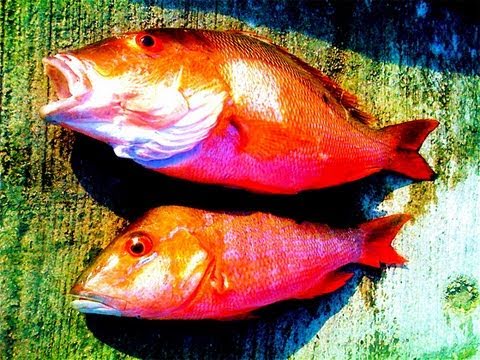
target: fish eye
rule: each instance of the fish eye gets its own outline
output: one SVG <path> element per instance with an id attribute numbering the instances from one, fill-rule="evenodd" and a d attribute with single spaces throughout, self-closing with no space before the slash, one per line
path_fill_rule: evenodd
<path id="1" fill-rule="evenodd" d="M 126 249 L 129 254 L 135 257 L 139 257 L 143 256 L 151 252 L 153 246 L 152 241 L 147 235 L 138 233 L 136 234 L 132 234 L 126 243 Z"/>
<path id="2" fill-rule="evenodd" d="M 136 41 L 138 45 L 139 46 L 144 49 L 151 51 L 157 51 L 161 50 L 161 45 L 159 40 L 153 36 L 149 34 L 141 34 L 136 37 Z"/>
<path id="3" fill-rule="evenodd" d="M 155 45 L 155 41 L 153 37 L 149 35 L 145 35 L 140 38 L 140 40 L 141 44 L 145 47 L 153 47 L 151 46 Z"/>

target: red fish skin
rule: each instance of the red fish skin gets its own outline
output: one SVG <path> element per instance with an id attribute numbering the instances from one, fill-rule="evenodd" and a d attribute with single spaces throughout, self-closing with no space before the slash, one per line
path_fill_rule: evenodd
<path id="1" fill-rule="evenodd" d="M 218 319 L 231 319 L 248 317 L 249 312 L 269 304 L 288 299 L 300 299 L 311 298 L 334 291 L 343 286 L 352 274 L 338 270 L 349 263 L 369 262 L 365 259 L 361 259 L 365 251 L 368 232 L 361 229 L 332 229 L 327 226 L 310 223 L 298 224 L 291 220 L 275 217 L 268 214 L 257 213 L 245 217 L 225 218 L 216 224 L 217 229 L 212 229 L 212 233 L 222 233 L 223 242 L 216 242 L 210 250 L 214 252 L 216 260 L 210 276 L 197 290 L 197 298 L 173 312 L 172 316 L 176 318 L 203 318 L 207 313 L 209 318 Z M 395 236 L 400 226 L 409 219 L 408 215 L 393 216 L 388 223 Z M 393 264 L 401 265 L 406 261 L 391 248 L 385 252 L 394 256 L 388 260 Z M 379 267 L 380 263 L 374 261 L 370 265 Z M 377 257 L 383 252 L 379 251 L 373 257 Z M 212 287 L 212 277 L 215 283 Z"/>
<path id="2" fill-rule="evenodd" d="M 216 259 L 210 279 L 215 278 L 215 287 L 206 281 L 198 288 L 198 299 L 175 311 L 172 315 L 179 318 L 203 316 L 206 314 L 215 319 L 242 317 L 249 312 L 269 304 L 286 299 L 303 298 L 302 294 L 312 287 L 322 282 L 323 277 L 341 267 L 358 259 L 361 253 L 360 233 L 354 231 L 342 230 L 334 232 L 327 227 L 310 224 L 297 225 L 294 221 L 276 218 L 265 214 L 256 214 L 233 219 L 224 218 L 221 222 L 216 221 L 217 232 L 222 232 L 223 242 L 210 247 Z"/>
<path id="3" fill-rule="evenodd" d="M 218 52 L 216 61 L 220 64 L 223 81 L 227 84 L 230 97 L 212 134 L 189 155 L 154 170 L 173 176 L 204 183 L 220 184 L 265 193 L 296 193 L 306 189 L 318 189 L 341 184 L 359 179 L 384 169 L 389 169 L 397 154 L 396 143 L 401 142 L 401 138 L 393 138 L 381 130 L 372 129 L 364 123 L 373 121 L 372 117 L 359 110 L 354 96 L 341 89 L 323 74 L 274 44 L 241 33 L 202 31 L 193 39 L 182 39 L 182 41 L 199 43 Z M 242 63 L 242 71 L 265 74 L 269 81 L 256 80 L 254 93 L 272 93 L 272 83 L 278 91 L 278 108 L 272 108 L 267 102 L 256 104 L 257 98 L 248 95 L 249 88 L 240 90 L 236 95 L 231 63 Z M 410 177 L 422 179 L 431 179 L 434 173 L 423 160 L 417 172 L 410 171 Z M 421 144 L 428 133 L 438 125 L 437 120 L 425 120 L 430 127 L 418 137 L 417 143 Z M 272 119 L 272 112 L 282 115 L 280 120 Z M 332 88 L 341 93 L 341 97 L 332 92 Z M 411 132 L 414 138 L 416 129 L 412 125 Z M 396 167 L 397 172 L 402 172 L 403 167 Z M 249 77 L 244 82 L 253 82 Z"/>
<path id="4" fill-rule="evenodd" d="M 391 246 L 394 237 L 410 216 L 404 215 L 395 215 L 371 221 L 352 229 L 332 229 L 325 225 L 310 223 L 299 224 L 294 221 L 263 213 L 246 215 L 215 213 L 199 210 L 171 206 L 153 209 L 131 226 L 109 246 L 82 276 L 72 290 L 73 295 L 88 297 L 93 294 L 95 300 L 105 298 L 106 305 L 115 306 L 107 299 L 119 299 L 122 305 L 119 309 L 123 316 L 136 316 L 149 319 L 223 319 L 244 318 L 252 311 L 269 304 L 284 300 L 310 298 L 334 291 L 344 285 L 352 275 L 341 270 L 346 264 L 357 263 L 378 267 L 382 264 L 402 265 L 405 261 Z M 133 234 L 147 235 L 153 242 L 152 252 L 138 258 L 130 256 L 124 248 Z M 166 258 L 171 266 L 148 264 L 153 254 Z"/>

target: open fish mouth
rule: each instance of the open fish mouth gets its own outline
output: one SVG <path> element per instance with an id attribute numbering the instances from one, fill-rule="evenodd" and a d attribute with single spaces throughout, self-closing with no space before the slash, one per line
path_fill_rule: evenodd
<path id="1" fill-rule="evenodd" d="M 52 83 L 58 99 L 51 101 L 40 109 L 40 113 L 42 117 L 48 117 L 59 111 L 66 110 L 82 102 L 83 97 L 91 91 L 92 86 L 87 75 L 87 67 L 83 62 L 74 56 L 69 54 L 59 54 L 45 58 L 41 61 L 43 62 L 46 75 L 48 76 Z"/>
<path id="2" fill-rule="evenodd" d="M 126 302 L 122 300 L 113 298 L 106 296 L 90 293 L 86 291 L 80 291 L 76 292 L 75 287 L 70 293 L 75 299 L 71 303 L 72 307 L 79 311 L 83 313 L 117 316 L 122 316 L 123 314 L 122 310 L 124 310 L 126 306 Z"/>

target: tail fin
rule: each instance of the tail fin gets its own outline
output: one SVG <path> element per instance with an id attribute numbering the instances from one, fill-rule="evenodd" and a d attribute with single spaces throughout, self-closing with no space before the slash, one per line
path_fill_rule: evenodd
<path id="1" fill-rule="evenodd" d="M 358 261 L 359 263 L 375 267 L 380 267 L 380 264 L 403 265 L 406 261 L 406 259 L 399 255 L 392 246 L 391 244 L 394 238 L 403 225 L 409 220 L 411 219 L 411 216 L 406 214 L 397 214 L 373 220 L 360 225 L 360 228 L 365 234 L 362 253 Z"/>
<path id="2" fill-rule="evenodd" d="M 393 145 L 394 151 L 390 164 L 387 167 L 388 169 L 402 174 L 416 180 L 433 180 L 435 177 L 435 173 L 421 156 L 418 152 L 427 135 L 439 125 L 438 120 L 428 119 L 423 120 L 415 120 L 404 123 L 389 126 L 382 129 L 386 137 L 388 137 L 388 142 Z"/>

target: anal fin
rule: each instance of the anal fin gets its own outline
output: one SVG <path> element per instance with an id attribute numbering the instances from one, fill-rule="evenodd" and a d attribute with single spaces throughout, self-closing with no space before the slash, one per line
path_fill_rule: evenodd
<path id="1" fill-rule="evenodd" d="M 319 296 L 325 294 L 333 292 L 345 285 L 352 277 L 353 273 L 339 271 L 336 270 L 329 273 L 322 278 L 317 284 L 296 296 L 297 299 L 307 299 Z"/>

